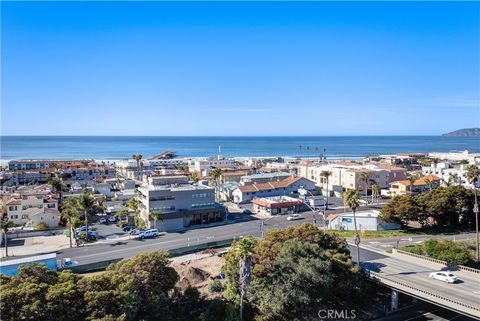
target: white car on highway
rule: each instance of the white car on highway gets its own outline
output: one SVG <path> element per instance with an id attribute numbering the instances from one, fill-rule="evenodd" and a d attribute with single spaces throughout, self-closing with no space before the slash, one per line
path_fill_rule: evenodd
<path id="1" fill-rule="evenodd" d="M 291 221 L 294 220 L 300 220 L 302 218 L 300 214 L 292 214 L 292 215 L 287 217 L 287 220 Z"/>
<path id="2" fill-rule="evenodd" d="M 458 277 L 453 274 L 449 271 L 440 272 L 436 272 L 430 273 L 429 277 L 438 280 L 443 281 L 449 283 L 454 283 L 459 280 Z"/>

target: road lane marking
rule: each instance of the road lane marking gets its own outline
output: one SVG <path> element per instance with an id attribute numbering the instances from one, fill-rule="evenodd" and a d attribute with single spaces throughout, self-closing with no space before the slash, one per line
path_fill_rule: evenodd
<path id="1" fill-rule="evenodd" d="M 432 311 L 424 313 L 418 316 L 415 316 L 415 317 L 404 320 L 405 321 L 415 320 L 416 319 L 427 316 L 427 315 L 432 314 L 435 312 L 437 312 L 441 310 L 444 310 L 444 308 L 439 308 L 439 309 Z"/>

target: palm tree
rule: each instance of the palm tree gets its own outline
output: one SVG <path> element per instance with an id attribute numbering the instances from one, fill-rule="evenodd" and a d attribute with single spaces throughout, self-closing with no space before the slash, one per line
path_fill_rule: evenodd
<path id="1" fill-rule="evenodd" d="M 365 183 L 365 199 L 367 205 L 368 203 L 368 191 L 369 173 L 367 172 L 362 172 L 360 175 L 360 179 L 364 181 Z"/>
<path id="2" fill-rule="evenodd" d="M 161 212 L 160 212 L 156 210 L 152 210 L 150 213 L 150 217 L 153 218 L 154 224 L 154 228 L 157 228 L 157 221 L 159 220 L 163 221 L 162 215 Z"/>
<path id="3" fill-rule="evenodd" d="M 451 178 L 454 186 L 455 185 L 459 185 L 459 181 L 460 179 L 457 173 L 453 173 L 451 176 Z"/>
<path id="4" fill-rule="evenodd" d="M 254 241 L 252 237 L 246 237 L 241 239 L 234 244 L 233 248 L 235 255 L 239 260 L 240 284 L 240 321 L 244 320 L 243 319 L 243 300 L 247 290 L 250 278 L 251 258 L 253 254 Z"/>
<path id="5" fill-rule="evenodd" d="M 70 248 L 72 247 L 72 243 L 73 225 L 74 220 L 78 219 L 78 215 L 79 213 L 78 209 L 72 201 L 75 201 L 75 199 L 71 198 L 70 197 L 69 202 L 67 200 L 66 206 L 62 208 L 61 216 L 66 220 L 67 220 L 69 228 L 69 236 Z"/>
<path id="6" fill-rule="evenodd" d="M 132 159 L 136 161 L 137 165 L 137 173 L 136 178 L 138 179 L 140 167 L 140 162 L 143 157 L 141 154 L 134 154 L 133 156 L 132 154 Z"/>
<path id="7" fill-rule="evenodd" d="M 5 218 L 0 220 L 0 229 L 4 232 L 5 250 L 5 256 L 8 257 L 8 242 L 7 233 L 9 229 L 16 226 L 16 224 L 12 221 L 8 220 L 8 218 Z"/>
<path id="8" fill-rule="evenodd" d="M 408 173 L 407 176 L 407 180 L 409 181 L 410 185 L 410 194 L 412 194 L 413 190 L 413 186 L 416 181 L 418 177 L 416 175 Z"/>
<path id="9" fill-rule="evenodd" d="M 467 167 L 466 171 L 465 176 L 469 182 L 473 185 L 474 201 L 474 206 L 473 211 L 475 215 L 476 225 L 476 260 L 479 261 L 480 254 L 479 239 L 479 234 L 478 215 L 479 211 L 477 198 L 476 183 L 478 182 L 480 174 L 480 170 L 479 169 L 476 165 L 472 164 Z"/>
<path id="10" fill-rule="evenodd" d="M 214 168 L 210 173 L 210 175 L 212 178 L 214 182 L 215 186 L 215 196 L 218 201 L 218 187 L 220 178 L 222 174 L 222 169 L 220 168 Z"/>
<path id="11" fill-rule="evenodd" d="M 190 178 L 193 182 L 197 183 L 199 180 L 198 174 L 194 172 L 194 174 L 193 172 L 190 176 Z"/>
<path id="12" fill-rule="evenodd" d="M 425 179 L 425 184 L 427 185 L 430 192 L 433 190 L 433 181 L 432 181 L 429 179 Z"/>
<path id="13" fill-rule="evenodd" d="M 329 178 L 332 174 L 332 172 L 327 170 L 323 170 L 325 171 L 321 171 L 320 176 L 325 178 L 326 180 L 326 206 L 328 206 L 328 202 L 329 192 L 328 188 L 329 182 Z"/>
<path id="14" fill-rule="evenodd" d="M 356 189 L 349 189 L 344 193 L 343 198 L 344 204 L 348 206 L 352 211 L 353 212 L 354 224 L 355 231 L 356 235 L 355 238 L 355 242 L 357 249 L 357 264 L 360 265 L 360 250 L 359 252 L 360 237 L 358 233 L 357 225 L 356 220 L 356 211 L 360 204 L 359 203 L 359 198 L 360 198 Z"/>
<path id="15" fill-rule="evenodd" d="M 78 210 L 83 211 L 85 216 L 86 236 L 86 240 L 88 243 L 88 217 L 89 213 L 94 207 L 95 203 L 94 199 L 90 193 L 86 192 L 80 196 L 77 201 L 78 206 Z"/>
<path id="16" fill-rule="evenodd" d="M 375 184 L 373 185 L 372 186 L 372 195 L 375 195 L 375 200 L 377 201 L 377 205 L 378 203 L 379 196 L 381 192 L 381 187 L 379 185 Z M 373 203 L 373 198 L 372 201 Z"/>

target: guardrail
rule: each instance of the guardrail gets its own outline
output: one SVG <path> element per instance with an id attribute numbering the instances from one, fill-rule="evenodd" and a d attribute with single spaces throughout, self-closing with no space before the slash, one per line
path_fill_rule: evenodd
<path id="1" fill-rule="evenodd" d="M 480 270 L 478 269 L 473 268 L 461 265 L 455 265 L 442 260 L 432 258 L 422 255 L 420 255 L 413 253 L 401 250 L 396 249 L 392 249 L 392 253 L 398 252 L 397 253 L 414 257 L 428 261 L 434 262 L 435 263 L 442 264 L 448 267 L 455 268 L 466 271 L 480 274 Z"/>
<path id="2" fill-rule="evenodd" d="M 230 246 L 236 238 L 235 239 L 231 239 L 215 241 L 193 245 L 174 249 L 166 250 L 170 253 L 171 257 L 181 256 L 183 255 L 190 254 L 208 249 L 215 248 Z M 115 259 L 86 264 L 80 265 L 73 267 L 69 268 L 75 273 L 87 273 L 105 270 L 109 264 L 115 263 L 121 260 L 121 258 L 117 258 L 119 259 Z"/>
<path id="3" fill-rule="evenodd" d="M 467 313 L 475 312 L 471 315 L 478 316 L 480 312 L 480 307 L 476 307 L 462 302 L 457 300 L 453 299 L 431 292 L 427 290 L 421 289 L 410 284 L 404 282 L 391 279 L 385 277 L 379 273 L 371 271 L 366 269 L 362 269 L 362 274 L 367 277 L 375 281 L 397 288 L 399 290 L 403 290 L 399 286 L 409 289 L 437 299 L 451 303 L 470 310 L 472 310 Z M 410 294 L 414 293 L 409 292 Z"/>

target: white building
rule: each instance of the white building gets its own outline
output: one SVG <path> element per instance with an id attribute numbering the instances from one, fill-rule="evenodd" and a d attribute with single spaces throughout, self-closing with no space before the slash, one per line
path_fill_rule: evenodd
<path id="1" fill-rule="evenodd" d="M 50 192 L 46 194 L 44 192 L 36 193 L 33 190 L 26 193 L 18 192 L 11 195 L 11 197 L 5 204 L 7 218 L 18 225 L 34 226 L 39 223 L 42 222 L 46 223 L 49 227 L 57 227 L 59 223 L 60 215 L 58 208 L 58 200 L 56 195 Z"/>
<path id="2" fill-rule="evenodd" d="M 467 188 L 473 188 L 473 184 L 470 183 L 466 177 L 467 170 L 468 164 L 463 164 L 453 165 L 448 162 L 443 162 L 435 164 L 433 162 L 430 166 L 422 166 L 422 175 L 434 175 L 442 179 L 444 186 L 447 182 L 452 185 L 461 185 Z M 477 187 L 480 187 L 480 175 L 477 183 Z"/>
<path id="3" fill-rule="evenodd" d="M 480 163 L 480 153 L 472 153 L 467 150 L 466 150 L 462 152 L 434 152 L 427 154 L 432 158 L 436 158 L 442 160 L 456 161 L 460 161 L 464 160 L 469 162 L 470 163 Z"/>
<path id="4" fill-rule="evenodd" d="M 400 225 L 392 223 L 388 223 L 382 222 L 379 216 L 380 212 L 376 210 L 370 210 L 366 211 L 360 211 L 356 212 L 357 229 L 361 232 L 362 231 L 371 231 L 390 230 L 399 229 Z M 353 215 L 353 212 L 344 213 L 332 214 L 328 215 L 326 222 L 328 229 L 339 230 L 346 230 L 350 231 L 355 230 Z"/>
<path id="5" fill-rule="evenodd" d="M 215 202 L 215 189 L 211 187 L 199 184 L 189 184 L 189 179 L 185 176 L 158 176 L 156 177 L 149 177 L 143 185 L 138 189 L 140 214 L 143 219 L 149 226 L 153 227 L 154 223 L 149 214 L 153 211 L 157 211 L 161 213 L 163 219 L 158 221 L 155 227 L 162 231 L 173 231 L 182 229 L 194 225 L 207 224 L 223 220 L 225 211 L 223 206 Z"/>

